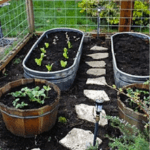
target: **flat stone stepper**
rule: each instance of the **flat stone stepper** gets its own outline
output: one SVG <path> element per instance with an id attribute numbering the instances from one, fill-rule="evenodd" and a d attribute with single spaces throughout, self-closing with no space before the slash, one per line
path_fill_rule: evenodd
<path id="1" fill-rule="evenodd" d="M 77 128 L 73 128 L 64 138 L 59 141 L 60 144 L 67 148 L 71 150 L 85 150 L 87 148 L 87 144 L 89 143 L 93 144 L 93 142 L 94 134 L 89 130 L 85 130 Z M 98 144 L 101 144 L 102 142 L 102 140 L 101 139 L 97 137 Z"/>

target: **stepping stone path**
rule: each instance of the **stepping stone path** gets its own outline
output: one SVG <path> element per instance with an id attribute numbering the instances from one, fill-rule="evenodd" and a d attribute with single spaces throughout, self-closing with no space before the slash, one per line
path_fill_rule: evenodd
<path id="1" fill-rule="evenodd" d="M 87 75 L 87 76 L 92 75 L 96 77 L 94 78 L 88 78 L 86 82 L 87 86 L 89 84 L 102 86 L 106 85 L 106 82 L 105 77 L 106 71 L 105 67 L 106 63 L 105 64 L 104 60 L 96 60 L 99 59 L 104 59 L 108 57 L 107 48 L 100 46 L 93 46 L 90 50 L 92 54 L 88 54 L 89 58 L 90 57 L 94 59 L 91 61 L 86 61 L 85 63 L 89 65 L 92 68 L 86 71 Z M 80 129 L 76 128 L 73 128 L 64 138 L 59 141 L 59 143 L 71 150 L 84 150 L 88 147 L 85 146 L 90 142 L 92 145 L 93 141 L 94 135 L 91 131 L 87 130 Z M 95 120 L 96 113 L 95 108 L 95 102 L 93 102 L 93 105 L 80 104 L 75 106 L 75 108 L 77 115 L 78 118 L 88 121 L 93 123 L 93 133 L 94 131 L 94 125 L 96 121 Z M 97 99 L 103 98 L 105 101 L 109 101 L 110 100 L 106 92 L 102 90 L 86 89 L 84 89 L 83 93 L 87 98 L 92 100 L 94 101 Z M 102 110 L 101 114 L 100 115 L 100 119 L 99 124 L 100 126 L 104 126 L 108 124 L 108 120 L 104 117 L 106 116 L 105 110 Z M 97 137 L 99 144 L 102 143 L 102 140 Z M 96 51 L 96 53 L 92 53 L 95 51 Z"/>
<path id="2" fill-rule="evenodd" d="M 91 69 L 87 70 L 87 74 L 96 76 L 100 76 L 106 74 L 106 70 L 104 69 L 98 69 L 94 68 L 96 69 Z"/>
<path id="3" fill-rule="evenodd" d="M 88 78 L 86 82 L 86 84 L 90 84 L 101 85 L 106 85 L 106 81 L 104 77 L 99 77 L 97 78 Z"/>
<path id="4" fill-rule="evenodd" d="M 105 102 L 106 101 L 109 101 L 110 100 L 108 96 L 105 91 L 101 90 L 84 90 L 84 95 L 88 98 L 94 101 L 97 99 L 99 99 L 103 98 Z"/>
<path id="5" fill-rule="evenodd" d="M 103 61 L 89 61 L 87 62 L 86 62 L 89 66 L 94 67 L 105 67 L 106 63 Z"/>
<path id="6" fill-rule="evenodd" d="M 95 106 L 91 106 L 84 104 L 79 104 L 81 105 L 76 105 L 75 108 L 76 112 L 78 116 L 78 118 L 91 122 L 95 123 L 96 113 Z M 104 126 L 108 124 L 108 120 L 106 118 L 106 114 L 104 110 L 103 109 L 100 115 L 100 118 L 99 125 Z"/>
<path id="7" fill-rule="evenodd" d="M 93 143 L 93 138 L 94 136 L 92 132 L 88 130 L 78 129 L 79 128 L 75 128 L 71 130 L 66 136 L 67 137 L 65 137 L 58 142 L 63 145 L 65 147 L 69 148 L 71 150 L 85 150 L 86 148 L 87 143 Z M 97 140 L 99 144 L 103 141 L 102 140 L 98 138 L 95 140 Z"/>
<path id="8" fill-rule="evenodd" d="M 94 59 L 104 59 L 108 57 L 108 53 L 94 53 L 96 54 L 92 54 L 86 55 L 93 58 Z"/>

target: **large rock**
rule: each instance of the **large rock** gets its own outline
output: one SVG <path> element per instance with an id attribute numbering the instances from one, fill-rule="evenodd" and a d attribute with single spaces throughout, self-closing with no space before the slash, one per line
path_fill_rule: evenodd
<path id="1" fill-rule="evenodd" d="M 75 108 L 78 118 L 94 123 L 97 121 L 95 121 L 96 115 L 96 110 L 95 106 L 91 106 L 84 104 L 78 104 L 80 105 L 76 105 Z M 104 126 L 108 124 L 108 120 L 106 118 L 106 114 L 104 110 L 102 110 L 102 112 L 100 114 L 100 118 L 99 125 Z"/>
<path id="2" fill-rule="evenodd" d="M 59 143 L 63 145 L 65 147 L 71 150 L 85 150 L 86 148 L 87 143 L 93 143 L 93 140 L 94 136 L 92 132 L 88 130 L 78 129 L 79 128 L 75 128 L 71 130 L 64 138 L 59 141 Z M 102 140 L 98 138 L 95 140 L 97 140 L 100 145 L 102 141 Z"/>
<path id="3" fill-rule="evenodd" d="M 99 77 L 97 78 L 88 78 L 86 82 L 86 84 L 90 84 L 101 85 L 106 85 L 106 82 L 105 77 Z"/>
<path id="4" fill-rule="evenodd" d="M 106 63 L 103 61 L 89 61 L 85 62 L 85 63 L 92 67 L 105 67 Z"/>
<path id="5" fill-rule="evenodd" d="M 110 100 L 108 96 L 104 90 L 84 90 L 84 95 L 90 99 L 96 101 L 94 100 L 103 98 L 105 102 L 106 101 L 110 101 Z"/>
<path id="6" fill-rule="evenodd" d="M 106 73 L 106 69 L 100 69 L 94 68 L 96 69 L 91 69 L 87 70 L 87 72 L 86 73 L 90 75 L 101 76 L 101 75 L 105 75 Z"/>
<path id="7" fill-rule="evenodd" d="M 95 46 L 97 45 L 93 46 L 90 50 L 98 50 L 103 51 L 104 50 L 108 50 L 108 48 L 100 46 Z"/>
<path id="8" fill-rule="evenodd" d="M 87 56 L 92 57 L 94 59 L 104 59 L 108 57 L 108 53 L 96 53 L 92 54 L 88 54 Z"/>

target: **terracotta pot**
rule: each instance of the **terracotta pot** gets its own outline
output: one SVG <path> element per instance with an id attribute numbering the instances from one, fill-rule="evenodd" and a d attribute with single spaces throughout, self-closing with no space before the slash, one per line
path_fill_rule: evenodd
<path id="1" fill-rule="evenodd" d="M 149 122 L 148 121 L 147 117 L 143 114 L 138 112 L 136 112 L 132 109 L 128 107 L 126 107 L 124 103 L 121 101 L 120 96 L 120 92 L 118 92 L 117 95 L 117 102 L 119 110 L 119 116 L 120 118 L 125 120 L 131 124 L 131 125 L 135 125 L 138 129 L 143 130 L 144 128 L 145 123 Z M 125 86 L 122 88 L 123 90 L 130 87 L 131 88 L 136 87 L 134 88 L 143 89 L 149 90 L 149 85 L 139 84 L 130 84 L 132 85 Z"/>
<path id="2" fill-rule="evenodd" d="M 24 110 L 13 108 L 11 108 L 1 103 L 0 104 L 0 108 L 2 115 L 3 119 L 8 130 L 12 133 L 18 136 L 27 137 L 32 137 L 38 134 L 42 133 L 51 129 L 54 125 L 56 121 L 58 108 L 60 96 L 60 92 L 59 88 L 55 85 L 45 80 L 35 79 L 22 79 L 15 81 L 7 84 L 0 89 L 0 97 L 13 88 L 22 85 L 26 85 L 26 84 L 35 82 L 36 85 L 43 84 L 49 85 L 49 86 L 53 87 L 56 92 L 58 93 L 57 97 L 54 102 L 49 105 L 47 105 L 37 109 L 28 109 Z"/>

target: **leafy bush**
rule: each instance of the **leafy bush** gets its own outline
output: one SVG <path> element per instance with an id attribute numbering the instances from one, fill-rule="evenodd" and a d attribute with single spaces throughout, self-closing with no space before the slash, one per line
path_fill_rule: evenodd
<path id="1" fill-rule="evenodd" d="M 105 10 L 101 11 L 100 16 L 102 18 L 106 18 L 107 22 L 107 23 L 114 24 L 118 24 L 119 22 L 119 17 L 120 13 L 119 9 L 119 5 L 116 5 L 118 4 L 112 1 L 105 1 L 103 0 L 99 2 L 100 1 L 94 0 L 82 0 L 82 2 L 77 5 L 83 9 L 79 12 L 82 13 L 85 11 L 88 12 L 86 13 L 94 17 L 98 16 L 97 15 L 97 9 L 100 5 L 101 6 L 105 8 Z"/>
<path id="2" fill-rule="evenodd" d="M 77 5 L 81 8 L 83 9 L 79 12 L 82 13 L 86 11 L 88 15 L 93 16 L 91 17 L 96 17 L 97 15 L 97 9 L 100 5 L 101 6 L 105 8 L 105 10 L 101 11 L 100 16 L 102 18 L 106 18 L 107 23 L 111 24 L 111 25 L 120 23 L 119 22 L 120 12 L 120 7 L 117 3 L 112 0 L 113 1 L 108 1 L 100 0 L 102 1 L 94 0 L 82 0 L 82 2 Z M 144 2 L 141 0 L 136 0 L 134 3 L 133 19 L 133 23 L 137 25 L 147 25 L 149 22 L 149 16 L 150 12 L 149 8 L 149 4 L 148 2 Z"/>
<path id="3" fill-rule="evenodd" d="M 148 2 L 144 2 L 141 0 L 136 0 L 134 4 L 134 8 L 135 10 L 133 12 L 133 20 L 134 22 L 133 23 L 137 25 L 145 25 L 149 24 L 149 14 L 150 16 L 149 3 Z"/>

